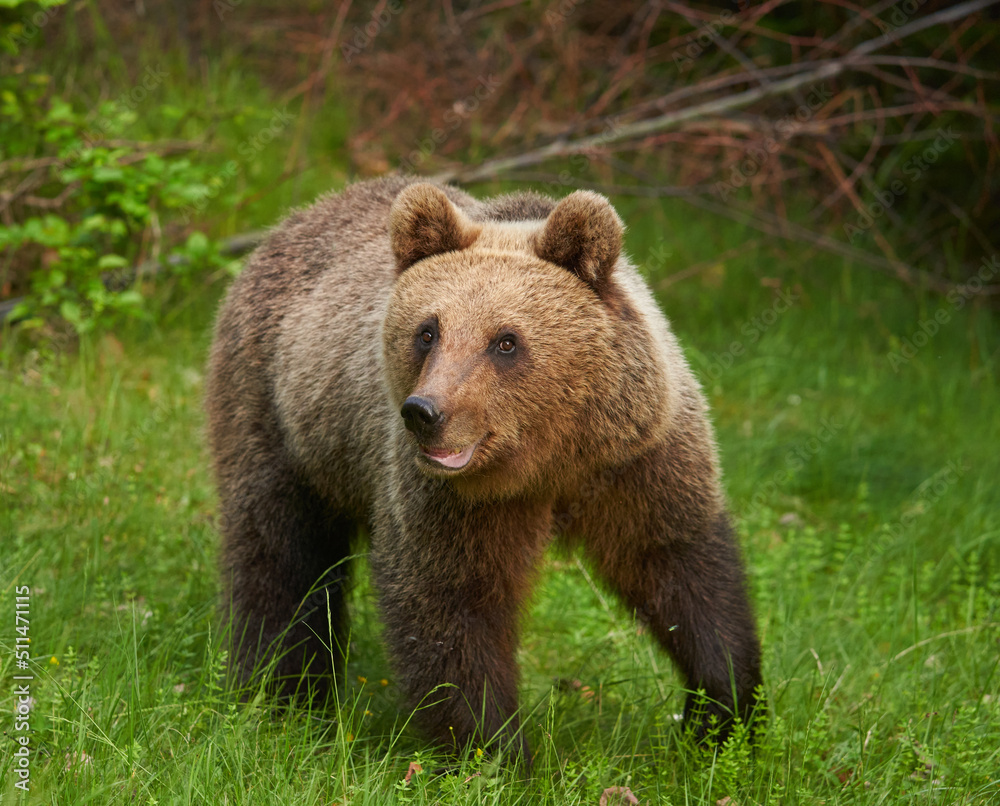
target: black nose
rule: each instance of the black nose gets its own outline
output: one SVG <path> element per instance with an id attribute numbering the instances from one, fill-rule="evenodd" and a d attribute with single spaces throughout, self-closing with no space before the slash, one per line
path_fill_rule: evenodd
<path id="1" fill-rule="evenodd" d="M 435 426 L 444 418 L 431 399 L 418 396 L 410 396 L 404 402 L 401 408 L 401 415 L 404 419 L 406 428 L 419 437 L 427 438 L 431 435 Z"/>

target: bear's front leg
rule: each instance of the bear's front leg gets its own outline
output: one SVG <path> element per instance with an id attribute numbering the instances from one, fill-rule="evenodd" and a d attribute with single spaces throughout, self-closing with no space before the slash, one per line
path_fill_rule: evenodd
<path id="1" fill-rule="evenodd" d="M 760 649 L 746 588 L 742 561 L 726 513 L 719 513 L 709 528 L 664 545 L 646 547 L 644 561 L 648 579 L 639 585 L 626 581 L 620 588 L 625 598 L 680 667 L 690 690 L 684 708 L 685 723 L 693 727 L 697 740 L 704 740 L 714 722 L 721 741 L 729 735 L 733 718 L 738 716 L 752 731 L 761 716 L 757 688 L 761 684 Z M 707 701 L 699 704 L 695 690 L 704 690 Z"/>
<path id="2" fill-rule="evenodd" d="M 417 710 L 415 721 L 433 740 L 457 753 L 473 746 L 502 750 L 506 747 L 530 762 L 527 744 L 519 729 L 516 654 L 519 636 L 519 620 L 534 568 L 548 537 L 548 522 L 526 505 L 506 507 L 465 505 L 439 491 L 448 504 L 426 498 L 427 506 L 416 503 L 421 496 L 410 496 L 410 504 L 420 511 L 376 529 L 373 535 L 372 565 L 386 631 L 386 639 L 408 706 Z"/>
<path id="3" fill-rule="evenodd" d="M 592 484 L 588 497 L 562 511 L 566 536 L 579 541 L 601 577 L 636 614 L 677 663 L 690 691 L 685 704 L 685 718 L 699 740 L 705 738 L 715 723 L 720 740 L 728 736 L 735 716 L 752 728 L 760 717 L 757 688 L 761 683 L 760 648 L 746 586 L 742 559 L 727 517 L 716 494 L 712 467 L 684 463 L 685 451 L 673 445 L 654 451 L 629 467 L 609 472 Z M 699 707 L 695 690 L 704 690 L 707 701 Z"/>

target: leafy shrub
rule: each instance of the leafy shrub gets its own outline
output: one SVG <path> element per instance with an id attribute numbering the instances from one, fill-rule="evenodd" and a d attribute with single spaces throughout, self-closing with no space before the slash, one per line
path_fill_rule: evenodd
<path id="1" fill-rule="evenodd" d="M 164 235 L 164 222 L 177 210 L 200 200 L 209 192 L 206 170 L 175 154 L 191 148 L 189 144 L 141 142 L 121 139 L 121 135 L 137 118 L 136 112 L 121 100 L 105 102 L 93 112 L 78 112 L 55 88 L 51 76 L 42 72 L 25 73 L 23 62 L 13 70 L 4 69 L 0 81 L 0 178 L 6 186 L 0 199 L 0 296 L 24 295 L 9 314 L 25 326 L 38 326 L 55 313 L 70 323 L 78 333 L 110 327 L 122 319 L 149 317 L 148 279 L 154 274 L 167 275 L 187 287 L 195 270 L 225 265 L 216 242 L 194 232 L 183 244 L 171 247 Z M 0 9 L 0 40 L 9 54 L 0 58 L 10 62 L 19 48 L 37 43 L 37 23 L 52 11 L 27 13 L 35 4 L 21 4 L 12 12 Z"/>

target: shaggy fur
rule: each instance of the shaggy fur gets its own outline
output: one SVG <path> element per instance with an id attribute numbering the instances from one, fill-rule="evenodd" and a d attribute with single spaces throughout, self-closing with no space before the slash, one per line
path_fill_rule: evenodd
<path id="1" fill-rule="evenodd" d="M 292 687 L 304 674 L 328 682 L 343 638 L 345 560 L 359 528 L 371 536 L 371 561 L 391 655 L 410 705 L 433 703 L 417 716 L 432 738 L 449 745 L 514 739 L 526 755 L 517 720 L 517 627 L 539 560 L 554 536 L 580 547 L 601 577 L 642 620 L 678 664 L 691 689 L 703 688 L 711 701 L 707 713 L 693 715 L 701 732 L 715 714 L 725 726 L 734 714 L 749 717 L 760 676 L 760 654 L 739 557 L 720 492 L 716 452 L 704 399 L 661 312 L 635 269 L 621 256 L 622 222 L 605 198 L 590 192 L 576 192 L 558 203 L 535 194 L 518 194 L 480 202 L 455 189 L 397 178 L 359 183 L 292 216 L 256 251 L 221 307 L 211 359 L 207 402 L 212 451 L 221 499 L 224 579 L 237 640 L 234 657 L 245 680 L 268 658 L 276 656 L 278 677 Z M 447 468 L 441 456 L 467 456 L 462 469 Z"/>

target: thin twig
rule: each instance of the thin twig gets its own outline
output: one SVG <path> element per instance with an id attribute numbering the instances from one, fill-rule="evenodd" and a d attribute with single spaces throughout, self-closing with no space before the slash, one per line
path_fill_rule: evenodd
<path id="1" fill-rule="evenodd" d="M 885 114 L 876 115 L 877 126 L 875 134 L 871 139 L 868 150 L 864 157 L 854 168 L 850 176 L 845 176 L 831 151 L 823 143 L 819 143 L 820 151 L 826 159 L 830 160 L 839 180 L 836 189 L 824 199 L 820 203 L 813 211 L 813 215 L 827 209 L 839 199 L 842 195 L 847 194 L 857 210 L 863 206 L 854 187 L 862 175 L 866 175 L 881 145 L 885 129 Z M 885 112 L 879 104 L 878 94 L 873 92 L 872 96 L 878 113 Z"/>
<path id="2" fill-rule="evenodd" d="M 302 94 L 310 92 L 314 87 L 326 80 L 334 64 L 333 56 L 336 43 L 340 37 L 347 15 L 352 4 L 352 0 L 341 0 L 334 22 L 329 34 L 325 39 L 319 67 L 302 82 L 287 93 L 282 99 L 282 104 L 287 104 Z"/>
<path id="3" fill-rule="evenodd" d="M 21 199 L 21 203 L 37 208 L 44 209 L 57 209 L 63 206 L 68 198 L 71 197 L 80 186 L 80 182 L 74 182 L 67 185 L 61 193 L 57 196 L 52 198 L 38 197 L 26 195 Z"/>
<path id="4" fill-rule="evenodd" d="M 923 67 L 957 73 L 987 80 L 1000 80 L 1000 72 L 983 70 L 958 63 L 945 61 L 934 58 L 907 56 L 870 56 L 857 60 L 857 64 L 884 65 Z M 932 87 L 930 91 L 935 91 Z"/>

